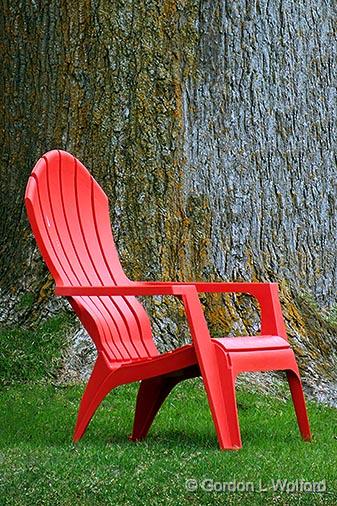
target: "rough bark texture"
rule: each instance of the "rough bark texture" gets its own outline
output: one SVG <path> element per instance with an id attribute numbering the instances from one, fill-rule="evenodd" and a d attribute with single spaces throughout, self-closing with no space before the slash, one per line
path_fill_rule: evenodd
<path id="1" fill-rule="evenodd" d="M 326 309 L 336 303 L 337 270 L 336 237 L 337 221 L 336 192 L 336 155 L 334 151 L 336 100 L 336 17 L 334 1 L 293 0 L 221 2 L 208 0 L 96 1 L 75 2 L 4 2 L 1 20 L 2 101 L 1 156 L 1 231 L 0 242 L 1 320 L 8 325 L 19 318 L 41 318 L 58 307 L 51 295 L 52 282 L 41 262 L 28 228 L 23 205 L 24 188 L 31 168 L 42 153 L 53 148 L 67 149 L 84 162 L 109 195 L 114 234 L 124 268 L 132 279 L 279 280 L 289 333 L 297 352 L 306 382 L 322 400 L 337 401 L 336 317 Z M 258 320 L 254 305 L 243 296 L 202 298 L 213 335 L 257 332 Z M 163 301 L 146 302 L 153 316 L 154 330 L 162 350 L 186 339 L 180 307 L 170 300 Z M 76 333 L 75 343 L 83 350 L 81 334 Z M 74 346 L 68 361 L 75 363 Z"/>

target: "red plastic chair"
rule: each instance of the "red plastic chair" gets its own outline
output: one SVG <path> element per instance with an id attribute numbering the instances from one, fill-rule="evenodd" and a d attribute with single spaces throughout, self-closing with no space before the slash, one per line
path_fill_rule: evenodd
<path id="1" fill-rule="evenodd" d="M 74 434 L 74 442 L 81 438 L 100 403 L 111 390 L 119 385 L 141 380 L 137 398 L 132 440 L 138 440 L 146 437 L 155 415 L 174 386 L 181 381 L 201 374 L 204 384 L 219 443 L 221 449 L 239 449 L 241 445 L 235 390 L 235 377 L 243 371 L 285 370 L 289 384 L 302 438 L 310 441 L 311 436 L 300 377 L 294 354 L 288 343 L 279 300 L 277 283 L 226 283 L 134 282 L 129 280 L 121 267 L 111 231 L 107 196 L 81 163 L 67 152 L 54 150 L 47 153 L 36 164 L 29 179 L 25 199 L 30 223 L 41 253 L 56 283 L 56 294 L 67 296 L 74 310 L 96 345 L 98 356 L 81 402 Z M 243 292 L 257 298 L 261 311 L 261 336 L 211 339 L 197 292 Z M 152 338 L 149 319 L 142 305 L 134 296 L 173 295 L 183 299 L 193 343 L 160 355 Z"/>

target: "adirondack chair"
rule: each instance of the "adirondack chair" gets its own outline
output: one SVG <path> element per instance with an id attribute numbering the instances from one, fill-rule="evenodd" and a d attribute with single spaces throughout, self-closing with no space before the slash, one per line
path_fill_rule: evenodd
<path id="1" fill-rule="evenodd" d="M 110 225 L 108 202 L 106 195 L 84 166 L 68 152 L 54 150 L 47 153 L 37 162 L 28 181 L 25 198 L 28 216 L 39 248 L 56 284 L 55 294 L 67 297 L 72 307 L 96 345 L 97 359 L 81 401 L 73 439 L 77 441 L 81 438 L 100 403 L 113 388 L 126 383 L 140 381 L 136 404 L 132 441 L 145 438 L 158 411 L 173 387 L 183 380 L 201 375 L 205 388 L 219 443 L 220 449 L 240 449 L 241 441 L 235 391 L 235 377 L 243 371 L 285 370 L 287 376 L 300 431 L 304 440 L 311 440 L 309 424 L 299 373 L 294 354 L 288 342 L 279 301 L 277 283 L 138 282 L 129 280 L 123 271 L 115 246 Z M 199 292 L 242 292 L 257 298 L 261 311 L 261 335 L 218 338 L 211 339 L 198 296 Z M 159 353 L 152 338 L 150 323 L 147 313 L 135 296 L 171 295 L 182 298 L 193 343 L 163 354 Z"/>

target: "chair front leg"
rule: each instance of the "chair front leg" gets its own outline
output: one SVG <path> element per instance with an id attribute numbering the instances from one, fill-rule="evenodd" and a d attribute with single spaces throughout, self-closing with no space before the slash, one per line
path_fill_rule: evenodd
<path id="1" fill-rule="evenodd" d="M 225 449 L 235 450 L 241 447 L 240 437 L 237 433 L 237 428 L 232 429 L 231 425 L 233 421 L 233 405 L 230 398 L 234 394 L 223 393 L 232 386 L 225 381 L 230 378 L 225 369 L 220 371 L 218 363 L 223 361 L 218 359 L 215 344 L 212 342 L 197 292 L 193 287 L 188 292 L 182 296 L 194 346 L 207 396 L 220 448 Z M 221 380 L 221 375 L 225 376 Z"/>
<path id="2" fill-rule="evenodd" d="M 105 361 L 101 355 L 98 355 L 97 359 L 83 395 L 81 401 L 79 409 L 73 437 L 73 441 L 76 442 L 83 436 L 95 412 L 102 401 L 106 396 L 114 387 L 118 386 L 118 382 L 114 382 L 114 373 L 119 369 L 119 365 L 114 369 L 108 367 Z"/>

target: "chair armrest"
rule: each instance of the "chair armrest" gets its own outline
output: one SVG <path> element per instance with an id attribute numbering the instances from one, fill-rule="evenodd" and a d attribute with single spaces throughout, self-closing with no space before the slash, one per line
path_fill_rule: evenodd
<path id="1" fill-rule="evenodd" d="M 197 293 L 195 287 L 189 284 L 185 284 L 182 286 L 177 286 L 168 284 L 164 286 L 159 284 L 158 285 L 135 283 L 130 285 L 108 286 L 56 286 L 55 290 L 55 294 L 59 296 L 66 296 L 70 297 L 75 296 L 143 296 L 170 295 L 181 296 L 190 293 L 191 291 Z"/>
<path id="2" fill-rule="evenodd" d="M 142 286 L 177 286 L 182 287 L 187 285 L 195 287 L 198 293 L 245 293 L 256 298 L 259 304 L 261 313 L 261 335 L 277 335 L 286 339 L 287 336 L 279 298 L 278 284 L 276 283 L 223 282 L 140 282 Z"/>
<path id="3" fill-rule="evenodd" d="M 201 281 L 195 282 L 175 282 L 168 281 L 164 282 L 160 281 L 143 281 L 139 282 L 135 281 L 132 285 L 147 286 L 185 286 L 187 285 L 196 287 L 198 293 L 246 293 L 256 297 L 263 293 L 271 286 L 278 286 L 278 283 L 250 282 L 205 282 Z"/>

